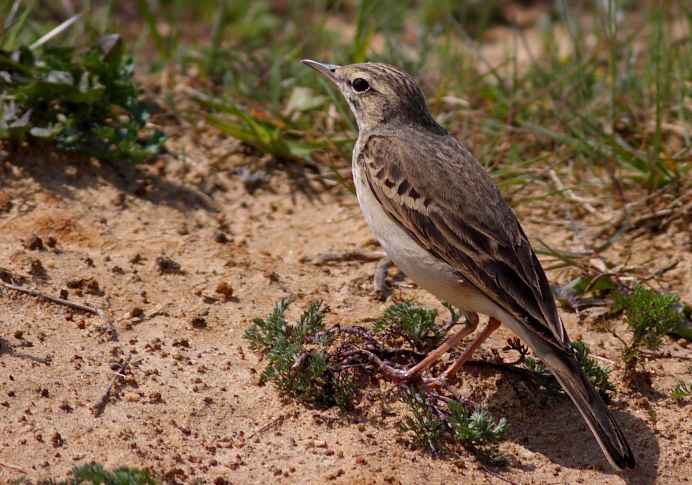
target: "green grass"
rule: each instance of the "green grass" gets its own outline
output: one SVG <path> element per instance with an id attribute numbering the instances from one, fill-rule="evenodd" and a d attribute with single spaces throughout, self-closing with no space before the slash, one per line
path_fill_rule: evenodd
<path id="1" fill-rule="evenodd" d="M 100 464 L 88 464 L 76 467 L 72 471 L 73 477 L 66 480 L 44 479 L 38 481 L 38 485 L 145 485 L 156 485 L 160 482 L 150 474 L 149 470 L 130 467 L 120 467 L 111 471 L 107 470 Z M 33 483 L 22 478 L 8 482 L 14 485 L 18 485 L 26 483 Z"/>
<path id="2" fill-rule="evenodd" d="M 572 192 L 600 193 L 609 188 L 613 199 L 627 198 L 629 189 L 680 191 L 690 171 L 689 97 L 692 68 L 689 37 L 674 36 L 672 32 L 690 31 L 692 12 L 685 1 L 627 3 L 614 1 L 574 5 L 558 1 L 528 32 L 515 28 L 499 2 L 455 2 L 436 0 L 416 3 L 303 1 L 283 3 L 261 0 L 245 6 L 229 0 L 138 2 L 127 44 L 142 72 L 166 69 L 171 75 L 166 89 L 195 78 L 200 109 L 185 110 L 192 119 L 202 117 L 214 126 L 263 152 L 288 160 L 312 159 L 311 150 L 327 150 L 337 159 L 348 159 L 355 131 L 343 102 L 325 82 L 297 61 L 306 56 L 337 63 L 376 60 L 399 65 L 419 78 L 437 118 L 460 138 L 470 139 L 482 162 L 489 168 L 505 193 L 517 204 L 537 196 L 529 188 L 540 182 L 552 185 L 546 170 L 554 169 Z M 113 1 L 89 7 L 75 24 L 50 42 L 57 46 L 93 41 L 101 34 L 117 30 L 122 8 Z M 27 7 L 6 18 L 0 45 L 9 50 L 35 40 L 37 32 L 54 27 L 57 22 L 31 2 L 21 2 Z M 508 29 L 502 55 L 493 57 L 484 49 L 486 29 L 500 25 Z M 182 100 L 164 92 L 168 106 L 177 107 Z M 303 100 L 297 109 L 285 109 L 302 92 Z M 16 2 L 3 0 L 0 7 L 9 13 Z M 337 118 L 327 116 L 330 104 L 336 108 Z"/>
<path id="3" fill-rule="evenodd" d="M 436 322 L 438 314 L 437 310 L 416 306 L 412 300 L 406 300 L 390 306 L 384 311 L 383 316 L 373 325 L 373 331 L 377 334 L 382 333 L 384 338 L 391 341 L 401 341 L 405 342 L 418 351 L 428 351 L 438 346 L 444 338 L 446 333 Z"/>

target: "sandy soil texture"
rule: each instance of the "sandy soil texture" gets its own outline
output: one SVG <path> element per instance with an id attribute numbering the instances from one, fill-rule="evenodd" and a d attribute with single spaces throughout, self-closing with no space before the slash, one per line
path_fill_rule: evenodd
<path id="1" fill-rule="evenodd" d="M 354 196 L 338 185 L 326 190 L 312 176 L 268 171 L 265 185 L 250 194 L 235 172 L 248 159 L 234 141 L 213 135 L 180 134 L 171 142 L 174 147 L 186 146 L 187 159 L 144 167 L 117 167 L 35 153 L 7 156 L 0 162 L 0 268 L 23 285 L 108 311 L 113 330 L 103 318 L 7 289 L 0 295 L 0 482 L 16 479 L 66 478 L 73 467 L 96 460 L 109 468 L 124 465 L 148 467 L 168 482 L 233 483 L 589 483 L 668 484 L 689 482 L 692 476 L 690 406 L 667 397 L 678 381 L 689 380 L 690 351 L 684 342 L 666 338 L 662 357 L 647 361 L 652 386 L 634 391 L 624 386 L 618 359 L 620 343 L 575 314 L 563 313 L 569 333 L 589 344 L 598 358 L 614 366 L 612 377 L 618 388 L 612 407 L 638 456 L 638 469 L 624 476 L 613 473 L 571 402 L 548 402 L 537 395 L 523 393 L 514 378 L 491 370 L 469 369 L 457 381 L 459 389 L 509 421 L 509 439 L 500 446 L 511 462 L 506 469 L 487 469 L 469 455 L 437 457 L 412 449 L 396 429 L 405 410 L 393 386 L 384 382 L 365 393 L 352 413 L 306 406 L 281 396 L 272 385 L 258 385 L 263 363 L 241 336 L 253 317 L 266 316 L 281 296 L 296 295 L 291 318 L 310 300 L 323 299 L 331 308 L 326 323 L 371 325 L 389 303 L 376 299 L 371 282 L 376 262 L 347 262 L 318 266 L 300 261 L 302 257 L 329 251 L 381 251 L 362 218 Z M 611 260 L 660 268 L 678 258 L 681 263 L 660 278 L 658 285 L 691 300 L 689 235 L 677 224 L 659 235 L 647 234 L 610 250 Z M 569 226 L 546 223 L 560 219 L 560 202 L 546 199 L 521 206 L 517 211 L 529 236 L 567 249 L 580 247 Z M 393 297 L 413 297 L 419 303 L 444 310 L 436 299 L 401 278 Z M 113 388 L 100 417 L 91 411 L 124 360 L 131 357 L 124 379 Z M 483 347 L 501 349 L 511 333 L 503 328 Z M 565 275 L 550 272 L 553 282 Z"/>

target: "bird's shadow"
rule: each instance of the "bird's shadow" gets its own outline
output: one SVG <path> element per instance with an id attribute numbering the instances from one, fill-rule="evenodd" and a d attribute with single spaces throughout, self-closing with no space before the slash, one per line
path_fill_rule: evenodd
<path id="1" fill-rule="evenodd" d="M 635 469 L 625 472 L 616 472 L 606 459 L 584 420 L 567 396 L 539 400 L 535 397 L 526 397 L 514 399 L 508 398 L 514 391 L 511 381 L 517 377 L 506 377 L 502 379 L 493 396 L 488 396 L 488 402 L 503 402 L 502 408 L 494 411 L 508 420 L 508 439 L 521 445 L 530 450 L 544 455 L 552 462 L 568 468 L 581 469 L 596 468 L 619 477 L 629 484 L 647 485 L 656 483 L 660 450 L 656 436 L 646 421 L 626 412 L 616 410 L 611 405 L 611 411 L 629 442 L 637 461 Z M 530 472 L 532 465 L 517 463 L 516 467 Z"/>

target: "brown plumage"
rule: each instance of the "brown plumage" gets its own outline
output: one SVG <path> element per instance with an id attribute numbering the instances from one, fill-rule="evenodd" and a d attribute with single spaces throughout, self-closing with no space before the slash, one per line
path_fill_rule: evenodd
<path id="1" fill-rule="evenodd" d="M 483 313 L 492 318 L 483 338 L 494 330 L 493 322 L 501 322 L 517 333 L 548 366 L 583 416 L 611 464 L 618 469 L 634 468 L 633 454 L 613 417 L 577 364 L 570 342 L 560 318 L 545 274 L 514 214 L 487 173 L 467 147 L 450 135 L 433 120 L 427 108 L 423 94 L 411 77 L 392 66 L 373 63 L 339 66 L 303 61 L 333 81 L 348 101 L 359 127 L 359 136 L 353 154 L 354 179 L 360 204 L 366 219 L 394 263 L 418 284 L 470 314 Z M 427 365 L 405 374 L 404 378 L 415 377 Z"/>

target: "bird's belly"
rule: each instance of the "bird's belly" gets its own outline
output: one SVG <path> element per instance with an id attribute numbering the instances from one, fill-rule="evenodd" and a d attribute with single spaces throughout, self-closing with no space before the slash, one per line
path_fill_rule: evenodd
<path id="1" fill-rule="evenodd" d="M 385 251 L 396 266 L 417 284 L 441 299 L 447 301 L 462 310 L 490 315 L 494 314 L 496 305 L 485 296 L 463 281 L 452 267 L 429 252 L 413 238 L 390 216 L 386 213 L 375 197 L 358 167 L 354 167 L 354 181 L 359 202 L 366 221 Z"/>

